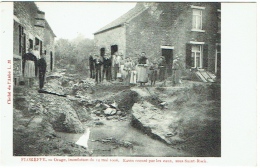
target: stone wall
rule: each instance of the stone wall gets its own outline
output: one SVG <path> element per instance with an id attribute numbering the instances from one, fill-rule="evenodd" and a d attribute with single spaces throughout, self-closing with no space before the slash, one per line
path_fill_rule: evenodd
<path id="1" fill-rule="evenodd" d="M 217 23 L 218 25 L 217 9 L 220 9 L 220 3 L 153 3 L 150 8 L 149 8 L 141 14 L 131 20 L 127 26 L 126 37 L 126 56 L 133 56 L 137 53 L 146 52 L 148 58 L 152 60 L 156 60 L 161 54 L 161 46 L 170 46 L 174 47 L 173 54 L 174 56 L 178 55 L 181 59 L 185 66 L 186 47 L 186 43 L 192 41 L 205 42 L 208 46 L 208 62 L 209 66 L 208 70 L 214 71 L 215 53 L 216 49 L 215 47 L 216 43 L 220 43 L 220 34 L 216 32 L 218 28 Z M 202 20 L 202 28 L 206 32 L 199 32 L 191 31 L 192 27 L 192 10 L 191 5 L 206 7 L 203 11 Z"/>
<path id="2" fill-rule="evenodd" d="M 17 78 L 22 75 L 21 68 L 17 67 L 21 67 L 22 59 L 22 53 L 27 52 L 30 47 L 29 39 L 33 40 L 33 48 L 35 44 L 35 38 L 38 38 L 41 42 L 42 40 L 42 52 L 43 54 L 46 49 L 46 54 L 47 54 L 46 58 L 48 66 L 49 69 L 50 67 L 50 58 L 49 60 L 50 55 L 50 51 L 52 51 L 53 59 L 53 64 L 54 62 L 54 38 L 55 36 L 52 31 L 47 22 L 46 23 L 44 28 L 34 26 L 35 24 L 35 19 L 37 15 L 38 8 L 34 2 L 22 2 L 16 1 L 12 4 L 14 4 L 14 15 L 13 44 L 14 64 L 13 62 L 14 72 L 14 77 Z M 24 30 L 25 40 L 25 48 L 24 52 L 19 52 L 19 26 L 22 26 Z"/>
<path id="3" fill-rule="evenodd" d="M 146 52 L 147 57 L 152 61 L 156 61 L 162 54 L 162 47 L 165 46 L 174 48 L 173 53 L 173 58 L 177 55 L 180 57 L 185 68 L 186 60 L 186 44 L 191 41 L 200 42 L 204 42 L 208 47 L 208 54 L 207 59 L 208 66 L 203 68 L 213 72 L 215 67 L 216 43 L 220 43 L 220 33 L 218 33 L 218 9 L 220 9 L 220 3 L 166 3 L 142 3 L 147 8 L 145 11 L 133 18 L 124 26 L 126 35 L 124 33 L 124 28 L 122 27 L 114 29 L 95 35 L 95 43 L 97 48 L 96 50 L 99 55 L 100 51 L 100 48 L 105 47 L 110 53 L 110 46 L 115 44 L 119 45 L 119 50 L 125 47 L 125 51 L 122 52 L 128 57 L 134 57 L 142 52 Z M 205 32 L 192 31 L 192 5 L 195 6 L 206 7 L 202 11 L 202 29 Z"/>
<path id="4" fill-rule="evenodd" d="M 32 39 L 34 42 L 35 45 L 35 38 L 36 36 L 39 40 L 43 41 L 44 35 L 44 28 L 37 27 L 33 26 L 35 25 L 35 18 L 37 15 L 38 8 L 37 7 L 34 2 L 21 2 L 17 1 L 15 2 L 14 3 L 14 14 L 19 20 L 21 26 L 24 27 L 24 32 L 26 35 L 26 52 L 28 51 L 29 47 L 29 39 Z M 19 36 L 19 33 L 18 34 Z"/>
<path id="5" fill-rule="evenodd" d="M 50 29 L 46 28 L 44 31 L 44 48 L 45 50 L 43 52 L 46 50 L 46 59 L 48 71 L 52 71 L 54 68 L 55 55 L 54 42 L 54 35 Z M 52 70 L 51 67 L 51 54 L 52 56 Z"/>
<path id="6" fill-rule="evenodd" d="M 126 49 L 126 43 L 125 30 L 125 26 L 123 26 L 98 34 L 96 34 L 94 39 L 95 47 L 95 54 L 100 54 L 100 50 L 101 48 L 105 48 L 105 52 L 109 54 L 111 54 L 111 46 L 114 45 L 118 45 L 118 52 L 121 52 L 125 57 L 126 52 L 125 47 Z"/>

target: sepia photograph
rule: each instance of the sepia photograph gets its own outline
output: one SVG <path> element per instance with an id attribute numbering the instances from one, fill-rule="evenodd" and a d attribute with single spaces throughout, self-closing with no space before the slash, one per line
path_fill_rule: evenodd
<path id="1" fill-rule="evenodd" d="M 13 151 L 13 156 L 74 156 L 109 157 L 221 157 L 221 2 L 52 2 L 14 1 L 13 6 Z M 138 162 L 146 162 L 142 158 Z"/>

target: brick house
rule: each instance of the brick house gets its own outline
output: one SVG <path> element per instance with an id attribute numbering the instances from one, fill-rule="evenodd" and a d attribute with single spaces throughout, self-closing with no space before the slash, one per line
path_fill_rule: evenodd
<path id="1" fill-rule="evenodd" d="M 138 3 L 135 7 L 125 14 L 109 24 L 94 33 L 95 48 L 96 52 L 102 55 L 106 52 L 112 54 L 116 51 L 122 52 L 125 57 L 135 57 L 136 53 L 146 52 L 148 59 L 154 61 L 160 56 L 165 56 L 170 74 L 173 59 L 177 56 L 182 60 L 185 69 L 201 69 L 216 73 L 220 67 L 220 25 L 221 3 L 206 3 L 198 2 L 194 3 L 180 2 L 166 2 L 162 3 L 154 2 L 152 3 Z"/>
<path id="2" fill-rule="evenodd" d="M 14 10 L 13 41 L 13 65 L 14 83 L 17 84 L 21 80 L 22 72 L 22 55 L 27 52 L 30 47 L 34 49 L 35 45 L 39 45 L 40 49 L 40 54 L 45 53 L 46 55 L 46 60 L 48 67 L 48 71 L 52 71 L 54 67 L 54 38 L 56 37 L 54 33 L 49 25 L 47 21 L 44 17 L 45 13 L 39 10 L 37 6 L 34 2 L 21 2 L 17 1 L 13 2 Z"/>

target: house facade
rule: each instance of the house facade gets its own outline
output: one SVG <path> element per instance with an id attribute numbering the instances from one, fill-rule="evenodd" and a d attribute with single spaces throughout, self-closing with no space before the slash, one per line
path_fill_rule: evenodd
<path id="1" fill-rule="evenodd" d="M 197 3 L 163 2 L 155 3 L 137 3 L 137 5 L 127 13 L 94 33 L 94 37 L 96 52 L 102 54 L 106 52 L 111 54 L 115 51 L 122 52 L 125 57 L 131 57 L 135 58 L 137 53 L 145 52 L 149 60 L 156 61 L 160 56 L 164 56 L 166 60 L 169 73 L 170 73 L 173 59 L 178 56 L 183 63 L 185 69 L 203 69 L 213 73 L 220 71 L 220 43 L 221 31 L 220 29 L 221 3 Z"/>
<path id="2" fill-rule="evenodd" d="M 48 71 L 52 71 L 54 67 L 54 41 L 55 35 L 48 23 L 45 19 L 45 13 L 42 11 L 40 11 L 34 2 L 23 2 L 17 1 L 13 2 L 14 6 L 14 10 L 13 41 L 13 65 L 14 83 L 17 84 L 21 80 L 22 72 L 22 55 L 29 51 L 29 47 L 34 49 L 37 44 L 39 46 L 40 54 L 45 53 L 46 55 L 46 59 Z"/>

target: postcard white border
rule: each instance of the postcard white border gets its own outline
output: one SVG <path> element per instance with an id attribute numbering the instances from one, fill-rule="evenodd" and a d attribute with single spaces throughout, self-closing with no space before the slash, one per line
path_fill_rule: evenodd
<path id="1" fill-rule="evenodd" d="M 76 163 L 74 162 L 66 163 L 66 166 L 76 167 L 74 165 L 86 167 L 136 167 L 155 167 L 204 166 L 255 166 L 256 162 L 256 133 L 257 129 L 256 94 L 256 69 L 256 48 L 256 25 L 256 3 L 224 3 L 221 7 L 221 20 L 222 28 L 221 32 L 222 60 L 222 95 L 221 99 L 222 103 L 221 117 L 222 147 L 222 153 L 220 158 L 207 158 L 208 164 L 142 164 L 122 163 L 117 164 L 113 163 Z M 13 52 L 13 41 L 12 37 L 13 29 L 13 14 L 11 2 L 1 2 L 1 55 L 4 59 L 1 65 L 1 93 L 1 144 L 1 164 L 25 167 L 52 166 L 50 167 L 65 166 L 63 163 L 38 163 L 20 162 L 20 157 L 12 157 L 12 105 L 6 105 L 7 79 L 7 59 L 12 60 Z M 189 159 L 185 157 L 184 159 Z"/>

